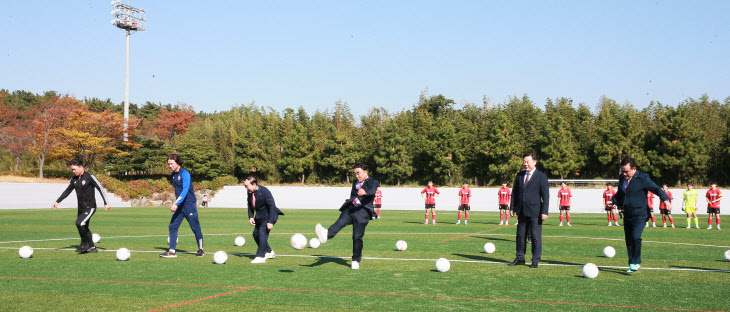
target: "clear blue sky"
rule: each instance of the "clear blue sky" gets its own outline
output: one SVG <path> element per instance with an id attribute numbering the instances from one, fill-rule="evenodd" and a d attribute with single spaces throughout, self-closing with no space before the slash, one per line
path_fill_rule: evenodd
<path id="1" fill-rule="evenodd" d="M 338 98 L 349 103 L 355 115 L 363 115 L 372 107 L 384 107 L 391 111 L 411 108 L 426 87 L 431 95 L 442 94 L 460 104 L 481 103 L 484 95 L 496 104 L 525 93 L 541 106 L 547 98 L 568 97 L 594 107 L 602 95 L 643 108 L 653 99 L 669 105 L 706 94 L 721 101 L 730 95 L 730 1 L 235 1 L 123 1 L 147 11 L 147 31 L 134 33 L 131 38 L 131 102 L 149 101 L 167 103 L 185 102 L 204 112 L 228 110 L 233 106 L 252 102 L 278 110 L 302 106 L 309 111 L 330 108 Z M 122 103 L 124 92 L 124 33 L 110 24 L 112 6 L 105 0 L 67 1 L 34 1 L 4 0 L 0 2 L 0 89 L 38 91 L 55 90 L 81 98 L 96 97 Z"/>

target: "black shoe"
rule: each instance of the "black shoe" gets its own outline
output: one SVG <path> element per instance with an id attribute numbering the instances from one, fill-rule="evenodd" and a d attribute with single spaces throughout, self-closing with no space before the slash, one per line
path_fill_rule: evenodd
<path id="1" fill-rule="evenodd" d="M 528 267 L 533 268 L 538 268 L 538 265 L 539 261 L 537 260 L 533 260 L 530 266 Z"/>
<path id="2" fill-rule="evenodd" d="M 519 260 L 515 259 L 515 260 L 508 264 L 508 265 L 512 266 L 517 265 L 525 265 L 525 260 L 523 259 L 524 260 Z"/>
<path id="3" fill-rule="evenodd" d="M 160 257 L 167 258 L 176 258 L 177 256 L 175 252 L 168 251 L 159 255 Z"/>
<path id="4" fill-rule="evenodd" d="M 85 252 L 88 248 L 88 247 L 83 244 L 79 245 L 75 250 L 75 251 L 81 253 Z"/>
<path id="5" fill-rule="evenodd" d="M 197 257 L 202 257 L 204 256 L 204 252 L 203 249 L 199 249 L 196 254 Z"/>
<path id="6" fill-rule="evenodd" d="M 97 253 L 98 251 L 99 250 L 95 247 L 93 246 L 89 248 L 82 252 L 81 252 L 82 254 L 91 253 Z"/>

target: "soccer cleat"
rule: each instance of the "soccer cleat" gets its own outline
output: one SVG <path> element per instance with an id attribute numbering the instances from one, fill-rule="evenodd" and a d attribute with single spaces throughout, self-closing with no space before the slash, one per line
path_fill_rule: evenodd
<path id="1" fill-rule="evenodd" d="M 202 257 L 204 256 L 204 252 L 203 249 L 198 249 L 197 253 L 196 254 L 197 257 Z"/>
<path id="2" fill-rule="evenodd" d="M 665 222 L 663 225 L 663 228 L 667 228 L 667 226 Z"/>
<path id="3" fill-rule="evenodd" d="M 675 228 L 675 225 L 673 224 L 672 223 L 671 228 Z"/>
<path id="4" fill-rule="evenodd" d="M 380 215 L 377 215 L 376 219 L 380 219 Z"/>
<path id="5" fill-rule="evenodd" d="M 83 253 L 97 253 L 98 251 L 99 250 L 95 247 L 93 246 L 89 248 L 82 252 Z"/>
<path id="6" fill-rule="evenodd" d="M 459 225 L 460 224 L 460 220 L 457 220 L 456 225 Z"/>
<path id="7" fill-rule="evenodd" d="M 699 229 L 700 228 L 699 225 L 696 225 L 696 228 Z"/>
<path id="8" fill-rule="evenodd" d="M 467 225 L 468 221 L 466 220 L 465 219 L 464 225 Z"/>
<path id="9" fill-rule="evenodd" d="M 652 225 L 652 227 L 656 227 L 656 223 L 653 222 Z"/>
<path id="10" fill-rule="evenodd" d="M 515 223 L 514 225 L 516 225 L 514 226 L 518 225 L 518 221 L 516 222 Z"/>
<path id="11" fill-rule="evenodd" d="M 618 222 L 615 222 L 615 226 L 620 226 Z"/>
<path id="12" fill-rule="evenodd" d="M 266 252 L 264 258 L 266 259 L 270 259 L 275 258 L 275 254 L 273 250 L 271 251 L 267 253 Z"/>
<path id="13" fill-rule="evenodd" d="M 647 221 L 645 227 L 649 227 L 649 223 Z"/>
<path id="14" fill-rule="evenodd" d="M 509 225 L 508 221 L 506 221 L 504 225 Z M 515 223 L 515 225 L 516 225 L 516 224 Z"/>
<path id="15" fill-rule="evenodd" d="M 609 221 L 607 226 L 612 226 L 612 223 L 610 222 Z"/>
<path id="16" fill-rule="evenodd" d="M 717 226 L 717 230 L 721 230 L 719 223 Z"/>
<path id="17" fill-rule="evenodd" d="M 82 243 L 75 251 L 80 253 L 83 252 L 89 248 L 87 247 L 86 246 L 86 245 Z"/>
<path id="18" fill-rule="evenodd" d="M 424 224 L 427 225 L 429 224 L 428 221 L 425 221 Z"/>
<path id="19" fill-rule="evenodd" d="M 563 226 L 563 224 L 564 223 L 560 222 L 559 226 Z"/>
<path id="20" fill-rule="evenodd" d="M 322 227 L 321 224 L 318 223 L 315 228 L 315 231 L 317 235 L 319 240 L 322 244 L 326 243 L 328 234 L 328 230 Z"/>
<path id="21" fill-rule="evenodd" d="M 264 263 L 266 262 L 266 258 L 264 257 L 256 257 L 250 262 L 255 264 L 260 263 Z"/>
<path id="22" fill-rule="evenodd" d="M 352 261 L 351 268 L 354 269 L 358 269 L 360 268 L 359 263 L 358 261 Z"/>
<path id="23" fill-rule="evenodd" d="M 167 258 L 173 258 L 177 257 L 176 253 L 174 252 L 167 251 L 159 255 L 160 257 Z"/>
<path id="24" fill-rule="evenodd" d="M 435 219 L 434 221 L 433 219 L 432 224 L 434 224 L 435 226 L 436 222 Z"/>
<path id="25" fill-rule="evenodd" d="M 692 227 L 689 225 L 685 228 L 690 229 Z"/>
<path id="26" fill-rule="evenodd" d="M 567 226 L 571 226 L 572 225 L 568 222 L 567 221 Z"/>
<path id="27" fill-rule="evenodd" d="M 710 230 L 712 229 L 712 225 L 709 225 L 707 229 Z"/>

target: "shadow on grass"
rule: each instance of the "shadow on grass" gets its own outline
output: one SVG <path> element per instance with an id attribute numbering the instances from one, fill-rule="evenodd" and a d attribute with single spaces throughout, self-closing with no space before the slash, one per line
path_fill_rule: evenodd
<path id="1" fill-rule="evenodd" d="M 515 242 L 515 239 L 494 238 L 493 237 L 483 236 L 477 236 L 473 235 L 472 237 L 473 237 L 486 240 L 495 241 L 500 241 Z"/>
<path id="2" fill-rule="evenodd" d="M 295 271 L 291 270 L 286 270 L 282 269 L 284 270 L 279 270 L 279 272 L 286 273 L 292 273 Z"/>
<path id="3" fill-rule="evenodd" d="M 456 253 L 452 253 L 452 255 L 458 256 L 466 258 L 473 260 L 484 261 L 499 262 L 503 262 L 506 264 L 510 262 L 508 260 L 502 259 L 493 258 L 479 255 L 473 255 Z"/>
<path id="4" fill-rule="evenodd" d="M 303 264 L 299 266 L 311 267 L 315 267 L 320 266 L 324 264 L 330 263 L 334 263 L 349 267 L 350 265 L 347 260 L 341 258 L 335 257 L 326 256 L 318 255 L 313 255 L 317 257 L 318 257 L 317 261 L 311 264 L 303 265 L 305 264 Z"/>
<path id="5" fill-rule="evenodd" d="M 726 272 L 726 273 L 730 272 L 730 271 L 721 269 L 709 268 L 696 267 L 686 266 L 682 266 L 670 265 L 669 267 L 681 269 L 690 269 L 708 271 L 715 271 Z M 727 261 L 723 261 L 721 262 L 725 262 Z"/>
<path id="6" fill-rule="evenodd" d="M 622 275 L 627 275 L 625 276 L 631 275 L 631 273 L 627 273 L 626 270 L 627 269 L 613 268 L 600 268 L 600 271 L 603 272 L 607 272 L 614 273 Z M 583 275 L 579 276 L 582 277 L 582 276 Z"/>

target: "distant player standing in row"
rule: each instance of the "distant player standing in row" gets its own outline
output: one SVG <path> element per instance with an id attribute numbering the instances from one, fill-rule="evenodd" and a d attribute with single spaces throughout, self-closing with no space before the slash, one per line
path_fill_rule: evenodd
<path id="1" fill-rule="evenodd" d="M 51 208 L 56 209 L 59 203 L 67 197 L 72 191 L 76 191 L 78 206 L 76 224 L 81 240 L 80 246 L 75 251 L 81 253 L 94 253 L 98 252 L 92 239 L 92 234 L 89 228 L 90 219 L 96 211 L 95 189 L 99 191 L 104 202 L 104 207 L 107 212 L 110 208 L 106 196 L 106 192 L 94 175 L 91 174 L 85 170 L 82 161 L 75 159 L 69 162 L 70 167 L 74 175 L 71 179 L 68 187 L 53 204 Z"/>
<path id="2" fill-rule="evenodd" d="M 708 211 L 707 211 L 709 215 L 708 220 L 708 225 L 709 223 L 708 229 L 712 229 L 712 223 L 713 215 L 716 219 L 717 229 L 720 230 L 720 202 L 722 195 L 719 189 L 717 189 L 717 182 L 711 182 L 711 189 L 706 192 L 706 197 L 708 204 Z"/>
<path id="3" fill-rule="evenodd" d="M 665 202 L 660 202 L 660 206 L 659 207 L 663 222 L 663 228 L 667 228 L 667 224 L 666 222 L 667 216 L 669 220 L 672 228 L 675 228 L 671 214 L 671 209 L 668 209 Z M 673 199 L 673 194 L 669 191 L 668 186 L 667 184 L 663 184 L 662 188 L 669 198 L 670 203 Z"/>
<path id="4" fill-rule="evenodd" d="M 608 226 L 612 226 L 612 219 L 616 226 L 619 226 L 616 208 L 608 205 L 608 201 L 609 202 L 617 192 L 612 187 L 614 186 L 610 182 L 606 184 L 607 189 L 603 194 L 603 202 L 607 216 L 608 222 Z"/>
<path id="5" fill-rule="evenodd" d="M 648 212 L 654 228 L 655 226 L 656 228 L 655 220 L 653 203 L 654 195 L 652 192 L 647 192 L 647 210 Z M 647 219 L 645 227 L 648 227 L 649 225 L 648 219 Z"/>
<path id="6" fill-rule="evenodd" d="M 456 224 L 460 224 L 461 216 L 463 210 L 465 216 L 464 223 L 467 226 L 470 207 L 470 202 L 471 192 L 468 187 L 468 183 L 464 181 L 462 189 L 460 189 L 458 194 L 460 202 L 458 209 L 458 213 L 457 220 Z"/>
<path id="7" fill-rule="evenodd" d="M 683 193 L 683 210 L 686 214 L 687 218 L 687 229 L 691 228 L 691 217 L 693 217 L 695 222 L 695 226 L 699 229 L 697 214 L 697 199 L 698 195 L 696 190 L 693 189 L 693 183 L 687 183 L 687 189 Z"/>
<path id="8" fill-rule="evenodd" d="M 499 204 L 500 220 L 500 225 L 509 225 L 509 220 L 510 216 L 509 212 L 509 208 L 511 193 L 511 188 L 507 188 L 508 181 L 504 180 L 502 183 L 502 187 L 498 191 Z"/>
<path id="9" fill-rule="evenodd" d="M 194 192 L 194 188 L 189 171 L 181 167 L 183 162 L 182 158 L 177 154 L 171 154 L 168 158 L 167 162 L 170 169 L 172 170 L 171 175 L 171 181 L 174 187 L 176 198 L 170 208 L 173 213 L 169 226 L 169 250 L 159 255 L 160 257 L 169 258 L 173 258 L 177 257 L 175 248 L 177 243 L 178 231 L 183 219 L 187 219 L 191 229 L 195 235 L 198 249 L 196 255 L 200 257 L 204 256 L 203 245 L 203 236 L 200 225 L 196 206 L 197 202 Z"/>
<path id="10" fill-rule="evenodd" d="M 425 223 L 423 224 L 428 224 L 429 210 L 430 209 L 432 217 L 432 224 L 436 224 L 435 204 L 435 200 L 440 194 L 437 188 L 434 187 L 432 181 L 428 181 L 428 186 L 422 190 L 421 194 L 424 199 L 425 197 L 425 208 L 426 212 L 425 217 Z"/>
<path id="11" fill-rule="evenodd" d="M 571 226 L 570 221 L 570 214 L 569 212 L 572 200 L 572 194 L 571 190 L 567 188 L 566 182 L 561 182 L 561 190 L 558 190 L 558 194 L 559 202 L 558 202 L 560 214 L 559 218 L 560 222 L 559 226 L 563 226 L 564 215 L 566 216 L 567 226 Z"/>
<path id="12" fill-rule="evenodd" d="M 376 193 L 375 191 L 375 196 L 374 201 L 373 203 L 376 214 L 371 218 L 375 219 L 379 219 L 381 211 L 382 203 L 382 192 L 378 186 Z"/>

